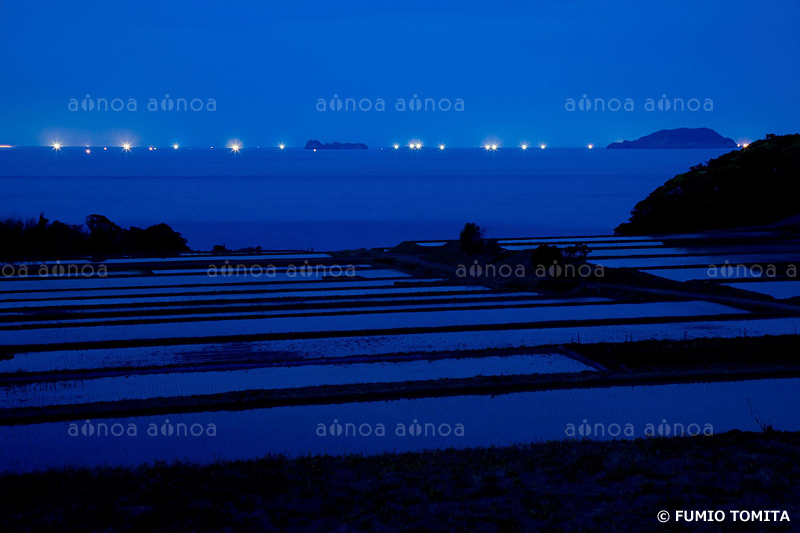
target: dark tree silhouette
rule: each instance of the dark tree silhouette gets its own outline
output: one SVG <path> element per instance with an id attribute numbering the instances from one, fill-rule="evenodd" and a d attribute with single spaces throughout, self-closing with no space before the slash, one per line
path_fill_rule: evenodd
<path id="1" fill-rule="evenodd" d="M 482 228 L 475 223 L 469 222 L 464 227 L 460 233 L 459 238 L 462 250 L 469 254 L 477 254 L 482 252 L 484 247 L 483 237 L 485 233 L 485 229 Z"/>
<path id="2" fill-rule="evenodd" d="M 118 253 L 122 251 L 122 239 L 123 231 L 121 227 L 110 221 L 106 216 L 94 214 L 86 217 L 86 226 L 89 228 L 88 249 L 95 253 Z"/>
<path id="3" fill-rule="evenodd" d="M 57 221 L 51 222 L 41 213 L 38 219 L 21 220 L 9 219 L 0 222 L 0 260 L 10 260 L 88 256 L 100 258 L 112 255 L 170 255 L 188 251 L 187 240 L 164 223 L 143 229 L 134 227 L 125 230 L 102 215 L 94 214 L 87 217 L 85 226 L 70 225 Z"/>

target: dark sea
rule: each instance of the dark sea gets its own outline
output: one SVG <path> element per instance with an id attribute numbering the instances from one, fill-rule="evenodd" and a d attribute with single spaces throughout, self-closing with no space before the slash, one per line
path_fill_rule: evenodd
<path id="1" fill-rule="evenodd" d="M 149 226 L 163 221 L 184 235 L 193 249 L 206 250 L 219 243 L 231 249 L 259 245 L 266 249 L 313 249 L 319 251 L 364 247 L 392 246 L 404 240 L 455 239 L 466 221 L 488 228 L 489 237 L 514 237 L 610 234 L 615 226 L 627 219 L 634 204 L 668 179 L 727 150 L 640 150 L 504 148 L 489 153 L 479 148 L 411 151 L 406 148 L 316 152 L 301 149 L 245 148 L 237 155 L 226 149 L 137 148 L 126 154 L 118 147 L 93 147 L 88 155 L 84 148 L 68 147 L 57 153 L 48 147 L 18 147 L 0 150 L 0 217 L 36 217 L 41 211 L 50 219 L 79 225 L 88 214 L 102 214 L 123 226 Z"/>

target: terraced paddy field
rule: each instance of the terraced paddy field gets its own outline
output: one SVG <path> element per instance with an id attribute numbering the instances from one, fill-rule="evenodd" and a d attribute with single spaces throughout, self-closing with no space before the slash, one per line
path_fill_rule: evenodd
<path id="1" fill-rule="evenodd" d="M 515 444 L 572 437 L 625 438 L 645 437 L 649 423 L 659 435 L 760 429 L 800 430 L 800 418 L 773 415 L 800 396 L 797 330 L 800 325 L 797 284 L 790 267 L 800 261 L 797 239 L 750 233 L 636 238 L 613 237 L 500 239 L 500 258 L 450 255 L 453 243 L 430 241 L 395 248 L 323 253 L 291 251 L 219 255 L 194 253 L 166 259 L 118 258 L 101 262 L 107 272 L 100 276 L 47 275 L 21 274 L 21 264 L 0 281 L 0 440 L 7 451 L 0 463 L 2 470 L 27 471 L 56 466 L 131 465 L 160 460 L 187 459 L 200 462 L 278 454 L 368 453 Z M 584 278 L 536 277 L 531 266 L 531 250 L 543 244 L 563 248 L 586 243 L 588 263 L 608 273 Z M 500 279 L 459 274 L 459 266 L 492 261 L 529 266 L 526 275 Z M 98 267 L 100 263 L 80 260 L 47 263 L 47 268 Z M 389 435 L 375 436 L 381 423 Z"/>
<path id="2" fill-rule="evenodd" d="M 800 397 L 800 378 L 641 386 L 603 387 L 524 392 L 496 395 L 472 395 L 262 408 L 230 411 L 209 411 L 41 423 L 3 427 L 0 434 L 6 468 L 16 471 L 29 471 L 43 466 L 130 466 L 162 460 L 208 463 L 218 459 L 249 459 L 271 454 L 297 456 L 352 453 L 371 454 L 451 448 L 502 446 L 584 437 L 601 440 L 671 436 L 702 438 L 734 429 L 759 431 L 759 418 L 754 418 L 753 409 L 769 418 L 764 421 L 783 429 L 800 430 L 800 412 L 774 417 L 788 399 Z M 158 393 L 152 385 L 143 391 Z"/>

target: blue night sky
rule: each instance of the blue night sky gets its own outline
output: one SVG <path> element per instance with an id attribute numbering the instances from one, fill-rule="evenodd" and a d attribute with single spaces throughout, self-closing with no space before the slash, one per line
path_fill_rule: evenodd
<path id="1" fill-rule="evenodd" d="M 504 146 L 544 142 L 551 146 L 576 146 L 630 139 L 664 128 L 708 126 L 737 141 L 800 131 L 800 1 L 729 2 L 586 2 L 582 1 L 520 2 L 233 2 L 196 0 L 192 2 L 74 2 L 3 0 L 0 4 L 0 144 L 118 144 L 125 140 L 162 146 L 177 142 L 185 146 L 221 145 L 235 137 L 245 145 L 302 145 L 307 140 L 364 142 L 375 147 L 418 139 L 429 145 L 476 146 L 492 138 Z M 645 111 L 647 97 L 659 101 L 664 93 L 670 98 L 713 100 L 713 111 Z M 585 94 L 590 98 L 633 100 L 634 111 L 566 111 L 567 98 L 578 100 Z M 415 97 L 463 101 L 463 110 L 396 111 L 397 98 L 407 103 Z M 93 99 L 136 99 L 137 111 L 83 111 L 80 106 L 87 93 Z M 330 102 L 335 97 L 385 101 L 385 111 L 331 111 Z M 147 111 L 151 97 L 160 104 L 165 95 L 206 103 L 201 111 Z M 217 108 L 208 111 L 208 99 L 213 99 Z M 79 110 L 68 109 L 73 97 Z M 319 112 L 321 98 L 329 109 Z"/>

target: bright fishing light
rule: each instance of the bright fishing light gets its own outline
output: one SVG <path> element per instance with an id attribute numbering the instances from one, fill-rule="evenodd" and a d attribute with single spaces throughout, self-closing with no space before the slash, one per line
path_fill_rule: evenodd
<path id="1" fill-rule="evenodd" d="M 420 148 L 421 150 L 422 144 L 420 143 L 416 143 L 415 145 L 415 149 L 419 150 Z"/>
<path id="2" fill-rule="evenodd" d="M 107 149 L 107 147 L 104 147 L 103 150 L 106 151 Z"/>
<path id="3" fill-rule="evenodd" d="M 131 144 L 129 143 L 124 143 L 122 146 L 124 152 L 130 152 L 131 150 Z"/>
<path id="4" fill-rule="evenodd" d="M 280 150 L 284 150 L 285 148 L 285 144 L 282 143 L 278 145 L 278 147 Z"/>
<path id="5" fill-rule="evenodd" d="M 498 145 L 496 144 L 492 144 L 491 146 L 491 150 L 493 151 L 497 151 L 498 147 Z"/>
<path id="6" fill-rule="evenodd" d="M 396 150 L 398 150 L 400 146 L 399 144 L 395 143 L 394 145 L 393 143 L 393 148 Z"/>
<path id="7" fill-rule="evenodd" d="M 85 151 L 86 154 L 90 154 L 91 153 L 91 149 L 90 148 L 86 148 Z"/>
<path id="8" fill-rule="evenodd" d="M 546 144 L 543 143 L 539 145 L 540 149 L 544 150 L 546 148 Z"/>
<path id="9" fill-rule="evenodd" d="M 522 144 L 521 145 L 521 149 L 524 151 L 528 149 L 528 144 L 524 143 Z"/>
<path id="10" fill-rule="evenodd" d="M 178 150 L 179 149 L 179 145 L 178 143 L 174 143 L 172 146 L 174 150 Z"/>
<path id="11" fill-rule="evenodd" d="M 151 146 L 149 147 L 148 148 L 149 151 L 153 151 L 153 147 Z"/>
<path id="12" fill-rule="evenodd" d="M 749 143 L 743 143 L 742 146 L 742 148 L 747 148 L 749 145 Z"/>
<path id="13" fill-rule="evenodd" d="M 444 144 L 440 144 L 439 147 L 439 149 L 443 151 L 445 149 L 445 145 Z"/>
<path id="14" fill-rule="evenodd" d="M 593 143 L 589 143 L 587 146 L 588 149 L 591 150 L 594 148 L 594 144 Z"/>
<path id="15" fill-rule="evenodd" d="M 232 153 L 239 153 L 240 149 L 241 149 L 241 145 L 237 143 L 235 143 L 230 146 Z"/>
<path id="16" fill-rule="evenodd" d="M 57 142 L 55 142 L 54 144 L 53 142 L 52 149 L 55 151 L 61 151 L 61 143 Z"/>

